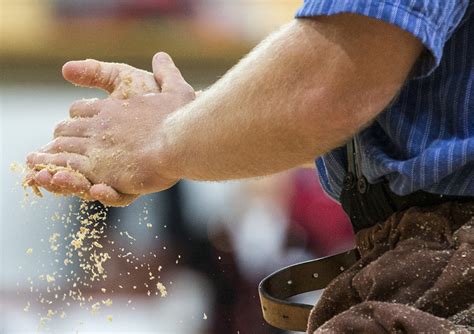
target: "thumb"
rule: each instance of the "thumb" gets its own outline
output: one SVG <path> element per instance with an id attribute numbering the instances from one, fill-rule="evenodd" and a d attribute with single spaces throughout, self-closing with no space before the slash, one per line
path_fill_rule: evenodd
<path id="1" fill-rule="evenodd" d="M 117 79 L 119 78 L 122 71 L 128 70 L 128 65 L 117 63 L 112 63 L 102 62 L 91 59 L 76 61 L 70 61 L 65 64 L 62 69 L 63 78 L 76 85 L 92 88 L 98 88 L 106 91 L 110 94 L 115 90 L 117 83 Z"/>
<path id="2" fill-rule="evenodd" d="M 171 91 L 176 91 L 184 86 L 189 86 L 184 79 L 176 66 L 170 56 L 166 53 L 162 52 L 158 52 L 153 58 L 152 62 L 153 72 L 155 79 L 161 88 L 162 92 Z"/>

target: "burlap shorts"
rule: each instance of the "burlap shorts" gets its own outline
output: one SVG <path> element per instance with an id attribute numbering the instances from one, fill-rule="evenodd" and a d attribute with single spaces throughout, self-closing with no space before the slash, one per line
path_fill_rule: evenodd
<path id="1" fill-rule="evenodd" d="M 311 313 L 308 324 L 308 333 L 468 333 L 474 330 L 474 202 L 464 203 L 451 202 L 432 207 L 420 208 L 413 208 L 393 214 L 385 223 L 360 231 L 357 235 L 357 245 L 361 256 L 360 260 L 334 280 L 326 289 Z"/>

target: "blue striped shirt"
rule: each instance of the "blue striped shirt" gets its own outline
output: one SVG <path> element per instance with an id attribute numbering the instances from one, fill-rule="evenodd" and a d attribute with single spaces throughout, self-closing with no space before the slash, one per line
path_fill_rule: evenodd
<path id="1" fill-rule="evenodd" d="M 414 75 L 403 86 L 398 97 L 379 115 L 372 124 L 357 135 L 362 159 L 362 172 L 371 184 L 386 179 L 395 193 L 403 195 L 419 190 L 440 194 L 474 196 L 474 0 L 306 0 L 295 17 L 309 17 L 342 13 L 354 13 L 371 17 L 396 25 L 417 37 L 426 47 L 413 70 Z M 339 199 L 347 164 L 347 155 L 344 147 L 340 147 L 318 158 L 316 163 L 323 187 L 332 198 Z"/>

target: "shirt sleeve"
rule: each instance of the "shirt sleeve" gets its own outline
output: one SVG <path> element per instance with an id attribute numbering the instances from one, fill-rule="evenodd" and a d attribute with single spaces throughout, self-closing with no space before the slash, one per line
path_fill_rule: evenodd
<path id="1" fill-rule="evenodd" d="M 389 1 L 385 0 L 305 0 L 303 5 L 296 13 L 296 18 L 333 15 L 343 13 L 350 13 L 368 16 L 395 25 L 417 37 L 424 45 L 426 50 L 422 55 L 413 70 L 414 77 L 421 77 L 429 75 L 439 64 L 443 55 L 444 45 L 461 21 L 469 4 L 469 0 L 395 0 Z"/>

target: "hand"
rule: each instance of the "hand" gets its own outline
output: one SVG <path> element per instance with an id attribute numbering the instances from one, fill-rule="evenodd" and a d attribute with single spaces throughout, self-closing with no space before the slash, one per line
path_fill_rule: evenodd
<path id="1" fill-rule="evenodd" d="M 134 68 L 125 64 L 99 62 L 91 59 L 83 61 L 72 61 L 65 64 L 63 68 L 63 75 L 65 79 L 76 85 L 80 86 L 103 89 L 109 93 L 112 98 L 123 99 L 142 94 L 161 91 L 152 73 Z M 94 200 L 98 192 L 103 198 L 104 204 L 125 205 L 134 200 L 135 196 L 120 194 L 110 187 L 103 184 L 93 185 L 81 174 L 71 169 L 50 165 L 35 165 L 25 178 L 25 185 L 32 187 L 36 194 L 41 195 L 38 186 L 52 192 L 65 195 L 76 195 L 87 200 Z M 76 101 L 71 108 L 71 117 L 77 117 L 75 110 L 81 105 L 87 105 L 98 99 Z"/>
<path id="2" fill-rule="evenodd" d="M 61 123 L 55 128 L 55 139 L 40 151 L 29 155 L 27 159 L 29 168 L 40 169 L 45 166 L 55 166 L 43 169 L 30 178 L 30 184 L 42 186 L 49 190 L 65 194 L 74 194 L 87 199 L 95 199 L 112 206 L 127 205 L 139 195 L 166 189 L 178 181 L 178 177 L 161 174 L 156 169 L 159 160 L 164 157 L 155 156 L 160 147 L 160 124 L 167 115 L 195 98 L 194 90 L 186 83 L 168 55 L 160 53 L 154 57 L 153 64 L 155 78 L 146 72 L 136 70 L 127 65 L 107 64 L 90 61 L 66 64 L 63 71 L 65 78 L 77 84 L 103 88 L 111 93 L 111 97 L 104 100 L 93 100 L 79 101 L 73 104 L 70 111 L 72 118 Z M 161 87 L 161 92 L 157 92 L 155 80 Z M 144 95 L 137 95 L 149 91 Z"/>

